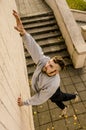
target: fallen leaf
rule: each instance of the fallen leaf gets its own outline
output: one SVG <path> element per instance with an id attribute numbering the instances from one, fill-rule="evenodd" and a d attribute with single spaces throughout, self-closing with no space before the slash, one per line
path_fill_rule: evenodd
<path id="1" fill-rule="evenodd" d="M 73 115 L 75 121 L 76 119 L 77 121 L 77 116 L 75 115 Z"/>
<path id="2" fill-rule="evenodd" d="M 34 111 L 34 115 L 38 114 L 36 113 L 38 112 Z"/>
<path id="3" fill-rule="evenodd" d="M 81 126 L 82 125 L 78 124 L 78 127 L 81 128 Z"/>
<path id="4" fill-rule="evenodd" d="M 60 116 L 59 114 L 59 118 L 62 118 L 61 114 Z"/>
<path id="5" fill-rule="evenodd" d="M 68 118 L 68 115 L 63 116 L 66 118 Z"/>
<path id="6" fill-rule="evenodd" d="M 55 130 L 54 126 L 53 128 L 52 126 L 52 130 Z"/>
<path id="7" fill-rule="evenodd" d="M 78 123 L 74 122 L 74 126 L 75 125 Z"/>

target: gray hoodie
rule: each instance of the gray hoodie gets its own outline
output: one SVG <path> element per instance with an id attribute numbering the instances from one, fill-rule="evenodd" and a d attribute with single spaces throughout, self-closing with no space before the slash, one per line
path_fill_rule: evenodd
<path id="1" fill-rule="evenodd" d="M 49 99 L 56 91 L 58 88 L 60 84 L 60 78 L 59 74 L 57 74 L 54 76 L 49 77 L 48 75 L 42 72 L 42 69 L 45 64 L 50 60 L 50 57 L 45 56 L 43 53 L 41 48 L 32 37 L 30 34 L 27 33 L 22 37 L 25 45 L 32 58 L 34 62 L 37 66 L 32 78 L 32 86 L 33 90 L 37 93 L 35 95 L 25 101 L 24 100 L 24 105 L 39 105 L 43 103 Z"/>

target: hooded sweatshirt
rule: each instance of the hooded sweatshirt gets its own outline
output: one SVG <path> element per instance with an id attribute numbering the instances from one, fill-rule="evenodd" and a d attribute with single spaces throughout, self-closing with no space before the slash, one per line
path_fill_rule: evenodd
<path id="1" fill-rule="evenodd" d="M 36 94 L 32 96 L 32 97 L 24 101 L 24 105 L 39 105 L 43 103 L 49 99 L 56 91 L 58 88 L 60 84 L 60 78 L 59 74 L 57 74 L 53 76 L 49 77 L 46 73 L 42 72 L 42 69 L 45 65 L 50 59 L 50 57 L 44 55 L 42 50 L 41 48 L 36 42 L 30 34 L 26 33 L 22 38 L 25 45 L 27 49 L 27 50 L 31 56 L 34 62 L 37 66 L 35 71 L 32 77 L 32 88 L 36 93 Z"/>

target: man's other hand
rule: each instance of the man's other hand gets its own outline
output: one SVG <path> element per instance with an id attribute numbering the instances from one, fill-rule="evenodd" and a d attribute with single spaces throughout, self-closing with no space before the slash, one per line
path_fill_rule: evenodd
<path id="1" fill-rule="evenodd" d="M 22 100 L 21 97 L 22 96 L 18 97 L 17 102 L 19 107 L 23 106 L 24 105 Z"/>

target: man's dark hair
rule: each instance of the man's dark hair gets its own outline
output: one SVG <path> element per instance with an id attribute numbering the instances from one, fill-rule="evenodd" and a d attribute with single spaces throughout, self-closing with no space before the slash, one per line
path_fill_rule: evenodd
<path id="1" fill-rule="evenodd" d="M 61 68 L 63 70 L 65 66 L 65 63 L 62 57 L 58 56 L 54 56 L 53 59 L 54 63 L 59 64 L 59 65 Z"/>

